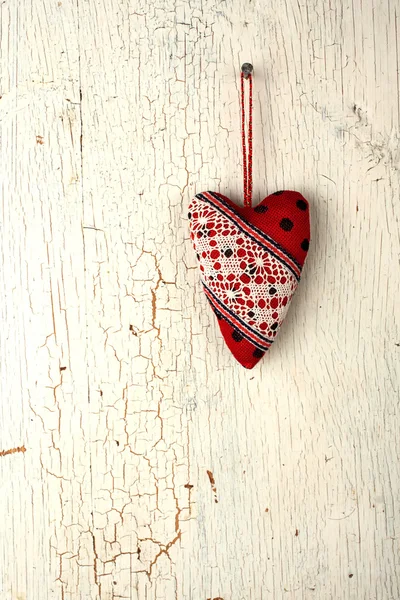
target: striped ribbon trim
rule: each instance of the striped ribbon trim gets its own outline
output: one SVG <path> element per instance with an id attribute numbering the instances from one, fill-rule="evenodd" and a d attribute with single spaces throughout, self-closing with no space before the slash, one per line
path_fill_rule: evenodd
<path id="1" fill-rule="evenodd" d="M 294 258 L 289 255 L 284 249 L 271 238 L 255 226 L 247 221 L 236 213 L 223 199 L 213 192 L 207 191 L 196 195 L 195 197 L 211 205 L 232 222 L 245 234 L 274 256 L 278 260 L 293 274 L 297 281 L 299 281 L 301 272 L 301 267 Z"/>

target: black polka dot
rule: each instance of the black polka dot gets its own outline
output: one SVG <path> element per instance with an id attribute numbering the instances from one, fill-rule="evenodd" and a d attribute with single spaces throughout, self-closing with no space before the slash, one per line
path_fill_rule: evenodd
<path id="1" fill-rule="evenodd" d="M 308 251 L 309 247 L 309 241 L 308 239 L 304 239 L 301 243 L 301 247 L 304 251 Z"/>
<path id="2" fill-rule="evenodd" d="M 241 342 L 243 340 L 243 336 L 241 335 L 239 331 L 235 330 L 232 333 L 232 337 L 234 341 L 239 342 Z"/>
<path id="3" fill-rule="evenodd" d="M 196 255 L 197 260 L 200 260 L 200 257 L 198 253 Z"/>
<path id="4" fill-rule="evenodd" d="M 254 317 L 255 313 L 253 311 L 249 311 L 248 314 L 248 315 L 250 318 Z"/>
<path id="5" fill-rule="evenodd" d="M 272 194 L 274 195 L 280 195 L 284 193 L 284 190 L 279 190 L 281 191 L 276 191 L 276 192 Z"/>
<path id="6" fill-rule="evenodd" d="M 274 331 L 276 330 L 278 326 L 278 322 L 276 322 L 271 326 L 271 330 Z"/>
<path id="7" fill-rule="evenodd" d="M 280 223 L 280 227 L 285 231 L 291 231 L 291 228 L 292 230 L 294 224 L 293 223 L 289 218 L 283 218 Z"/>
<path id="8" fill-rule="evenodd" d="M 254 208 L 254 211 L 261 214 L 267 212 L 268 208 L 268 206 L 264 205 L 259 205 Z"/>
<path id="9" fill-rule="evenodd" d="M 307 204 L 303 199 L 299 199 L 298 201 L 297 199 L 296 205 L 299 209 L 303 211 L 307 210 Z"/>
<path id="10" fill-rule="evenodd" d="M 277 292 L 276 288 L 272 287 L 269 290 L 269 294 L 272 295 L 273 295 Z"/>
<path id="11" fill-rule="evenodd" d="M 262 358 L 264 355 L 264 351 L 258 348 L 256 348 L 253 353 L 253 357 L 258 358 Z"/>
<path id="12" fill-rule="evenodd" d="M 190 211 L 188 214 L 188 218 L 191 219 L 192 216 Z"/>
<path id="13" fill-rule="evenodd" d="M 228 257 L 232 256 L 233 252 L 231 249 L 227 249 L 224 253 L 226 257 L 230 258 Z"/>

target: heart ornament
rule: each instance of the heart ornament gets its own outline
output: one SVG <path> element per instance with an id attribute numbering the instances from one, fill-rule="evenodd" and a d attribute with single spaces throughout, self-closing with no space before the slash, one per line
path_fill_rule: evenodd
<path id="1" fill-rule="evenodd" d="M 272 344 L 286 315 L 293 295 L 297 287 L 308 250 L 310 237 L 309 204 L 302 195 L 294 191 L 279 191 L 267 197 L 257 206 L 238 206 L 225 196 L 219 193 L 209 191 L 196 194 L 189 205 L 190 234 L 199 264 L 201 280 L 207 298 L 217 318 L 221 332 L 227 345 L 240 364 L 249 369 L 253 368 Z"/>

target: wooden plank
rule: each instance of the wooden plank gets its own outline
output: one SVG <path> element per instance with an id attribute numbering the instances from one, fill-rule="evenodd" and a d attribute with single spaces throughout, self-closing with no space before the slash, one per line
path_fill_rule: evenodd
<path id="1" fill-rule="evenodd" d="M 1 344 L 0 473 L 2 519 L 0 527 L 0 591 L 6 600 L 132 600 L 397 599 L 399 595 L 399 429 L 397 424 L 400 372 L 399 290 L 399 137 L 398 4 L 377 1 L 299 4 L 282 1 L 222 4 L 194 1 L 189 4 L 47 0 L 32 6 L 6 0 L 1 6 L 1 135 L 2 195 Z M 247 60 L 254 64 L 254 201 L 278 189 L 297 189 L 312 203 L 312 242 L 302 280 L 284 325 L 269 354 L 250 372 L 237 365 L 224 345 L 202 290 L 188 233 L 187 208 L 193 193 L 213 188 L 240 202 L 242 191 L 239 97 L 239 65 Z"/>

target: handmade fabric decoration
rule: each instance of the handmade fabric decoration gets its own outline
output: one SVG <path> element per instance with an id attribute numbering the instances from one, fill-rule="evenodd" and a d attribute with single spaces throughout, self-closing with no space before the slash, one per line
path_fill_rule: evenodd
<path id="1" fill-rule="evenodd" d="M 249 369 L 253 368 L 272 344 L 286 315 L 293 295 L 297 287 L 309 247 L 310 233 L 309 204 L 302 195 L 294 191 L 278 191 L 267 197 L 256 206 L 252 207 L 252 67 L 247 63 L 242 66 L 241 79 L 241 112 L 244 190 L 244 206 L 239 206 L 220 193 L 209 191 L 196 194 L 189 206 L 189 213 L 191 237 L 199 264 L 201 279 L 206 296 L 217 318 L 221 332 L 229 349 L 240 364 Z M 249 115 L 247 148 L 245 136 L 244 79 L 249 80 Z"/>

